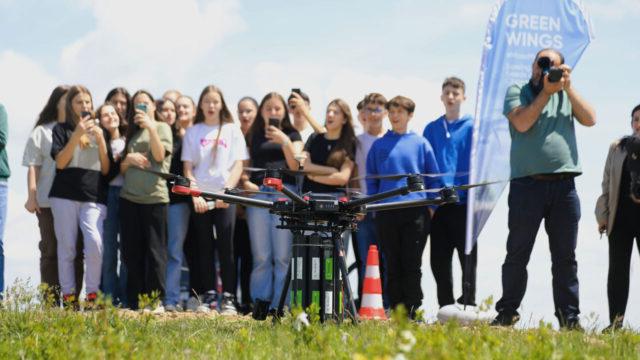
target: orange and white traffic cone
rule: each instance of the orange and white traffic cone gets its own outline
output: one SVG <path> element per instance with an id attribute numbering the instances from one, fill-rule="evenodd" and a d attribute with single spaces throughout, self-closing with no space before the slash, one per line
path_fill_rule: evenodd
<path id="1" fill-rule="evenodd" d="M 379 255 L 376 245 L 371 245 L 368 250 L 366 270 L 362 292 L 363 296 L 361 302 L 361 307 L 359 313 L 360 319 L 378 319 L 385 320 L 386 316 L 385 311 L 383 306 L 382 293 L 379 265 Z"/>

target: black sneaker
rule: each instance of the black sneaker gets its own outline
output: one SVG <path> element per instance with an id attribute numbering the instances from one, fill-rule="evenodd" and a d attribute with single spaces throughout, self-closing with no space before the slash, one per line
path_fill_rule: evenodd
<path id="1" fill-rule="evenodd" d="M 254 305 L 252 315 L 253 319 L 261 321 L 265 320 L 267 316 L 268 315 L 270 302 L 268 301 L 261 300 L 257 300 L 255 304 Z"/>
<path id="2" fill-rule="evenodd" d="M 490 325 L 493 326 L 499 326 L 510 327 L 514 325 L 519 321 L 520 317 L 518 313 L 512 313 L 504 311 L 502 311 L 498 313 L 498 314 L 491 323 Z"/>
<path id="3" fill-rule="evenodd" d="M 560 320 L 560 329 L 565 330 L 584 332 L 584 330 L 580 324 L 579 319 L 579 317 L 575 316 L 571 316 L 573 317 L 569 317 L 565 320 Z"/>
<path id="4" fill-rule="evenodd" d="M 235 306 L 235 296 L 227 292 L 223 292 L 222 300 L 220 304 L 220 311 L 221 315 L 236 315 L 238 314 L 237 310 Z"/>
<path id="5" fill-rule="evenodd" d="M 237 310 L 240 314 L 245 315 L 246 315 L 252 312 L 253 308 L 253 304 L 251 303 L 246 303 L 242 304 L 237 304 Z"/>

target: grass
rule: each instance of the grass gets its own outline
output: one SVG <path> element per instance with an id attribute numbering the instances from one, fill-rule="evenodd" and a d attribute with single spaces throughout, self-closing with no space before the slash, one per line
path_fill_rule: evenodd
<path id="1" fill-rule="evenodd" d="M 628 330 L 605 335 L 587 332 L 559 332 L 552 329 L 551 325 L 542 323 L 536 329 L 522 330 L 492 328 L 484 324 L 466 327 L 454 323 L 425 325 L 407 321 L 401 313 L 395 314 L 389 322 L 364 322 L 357 326 L 349 324 L 320 324 L 313 320 L 307 326 L 297 319 L 296 314 L 285 317 L 280 323 L 254 321 L 247 317 L 197 316 L 193 314 L 155 316 L 151 314 L 119 310 L 109 306 L 99 311 L 77 312 L 47 308 L 38 304 L 37 297 L 16 292 L 9 293 L 0 314 L 0 359 L 25 358 L 33 359 L 118 358 L 147 359 L 183 358 L 298 359 L 320 358 L 363 359 L 507 359 L 613 359 L 640 359 L 640 334 Z"/>

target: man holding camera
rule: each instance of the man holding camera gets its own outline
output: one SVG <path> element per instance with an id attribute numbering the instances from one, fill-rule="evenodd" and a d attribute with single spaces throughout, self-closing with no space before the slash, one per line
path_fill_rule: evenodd
<path id="1" fill-rule="evenodd" d="M 527 281 L 527 265 L 541 221 L 545 219 L 545 229 L 548 235 L 552 261 L 553 293 L 556 315 L 562 328 L 580 329 L 577 266 L 575 256 L 580 208 L 579 199 L 575 189 L 574 177 L 581 174 L 575 135 L 574 119 L 584 126 L 593 126 L 595 122 L 595 113 L 592 107 L 578 95 L 571 85 L 571 68 L 565 64 L 561 53 L 553 49 L 544 49 L 538 52 L 532 66 L 532 76 L 527 84 L 508 87 L 504 103 L 504 114 L 508 118 L 512 140 L 511 149 L 511 178 L 508 202 L 509 206 L 507 253 L 502 269 L 503 296 L 496 304 L 497 315 L 492 325 L 511 326 L 519 320 L 518 308 L 525 294 Z"/>

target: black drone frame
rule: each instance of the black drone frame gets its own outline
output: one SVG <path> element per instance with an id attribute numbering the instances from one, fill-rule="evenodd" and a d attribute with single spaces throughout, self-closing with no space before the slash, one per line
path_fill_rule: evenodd
<path id="1" fill-rule="evenodd" d="M 291 230 L 294 234 L 300 234 L 305 231 L 331 233 L 331 237 L 337 252 L 342 284 L 345 290 L 349 317 L 356 323 L 358 319 L 352 291 L 348 278 L 345 250 L 341 235 L 346 230 L 357 230 L 358 216 L 368 212 L 457 203 L 459 199 L 456 191 L 486 184 L 447 187 L 436 189 L 426 189 L 422 174 L 406 175 L 406 185 L 399 188 L 368 196 L 357 196 L 353 199 L 320 194 L 300 195 L 286 187 L 283 183 L 280 170 L 266 169 L 262 184 L 283 194 L 287 197 L 271 201 L 242 196 L 243 191 L 228 189 L 223 192 L 209 192 L 191 187 L 191 181 L 182 176 L 141 169 L 155 174 L 173 183 L 172 192 L 176 194 L 195 197 L 201 197 L 207 200 L 221 200 L 227 203 L 268 209 L 272 213 L 280 216 L 281 223 L 278 228 Z M 400 195 L 406 195 L 415 192 L 438 193 L 437 198 L 391 202 L 376 204 L 376 202 Z M 282 313 L 291 277 L 291 267 L 290 265 L 280 299 L 277 315 Z"/>

